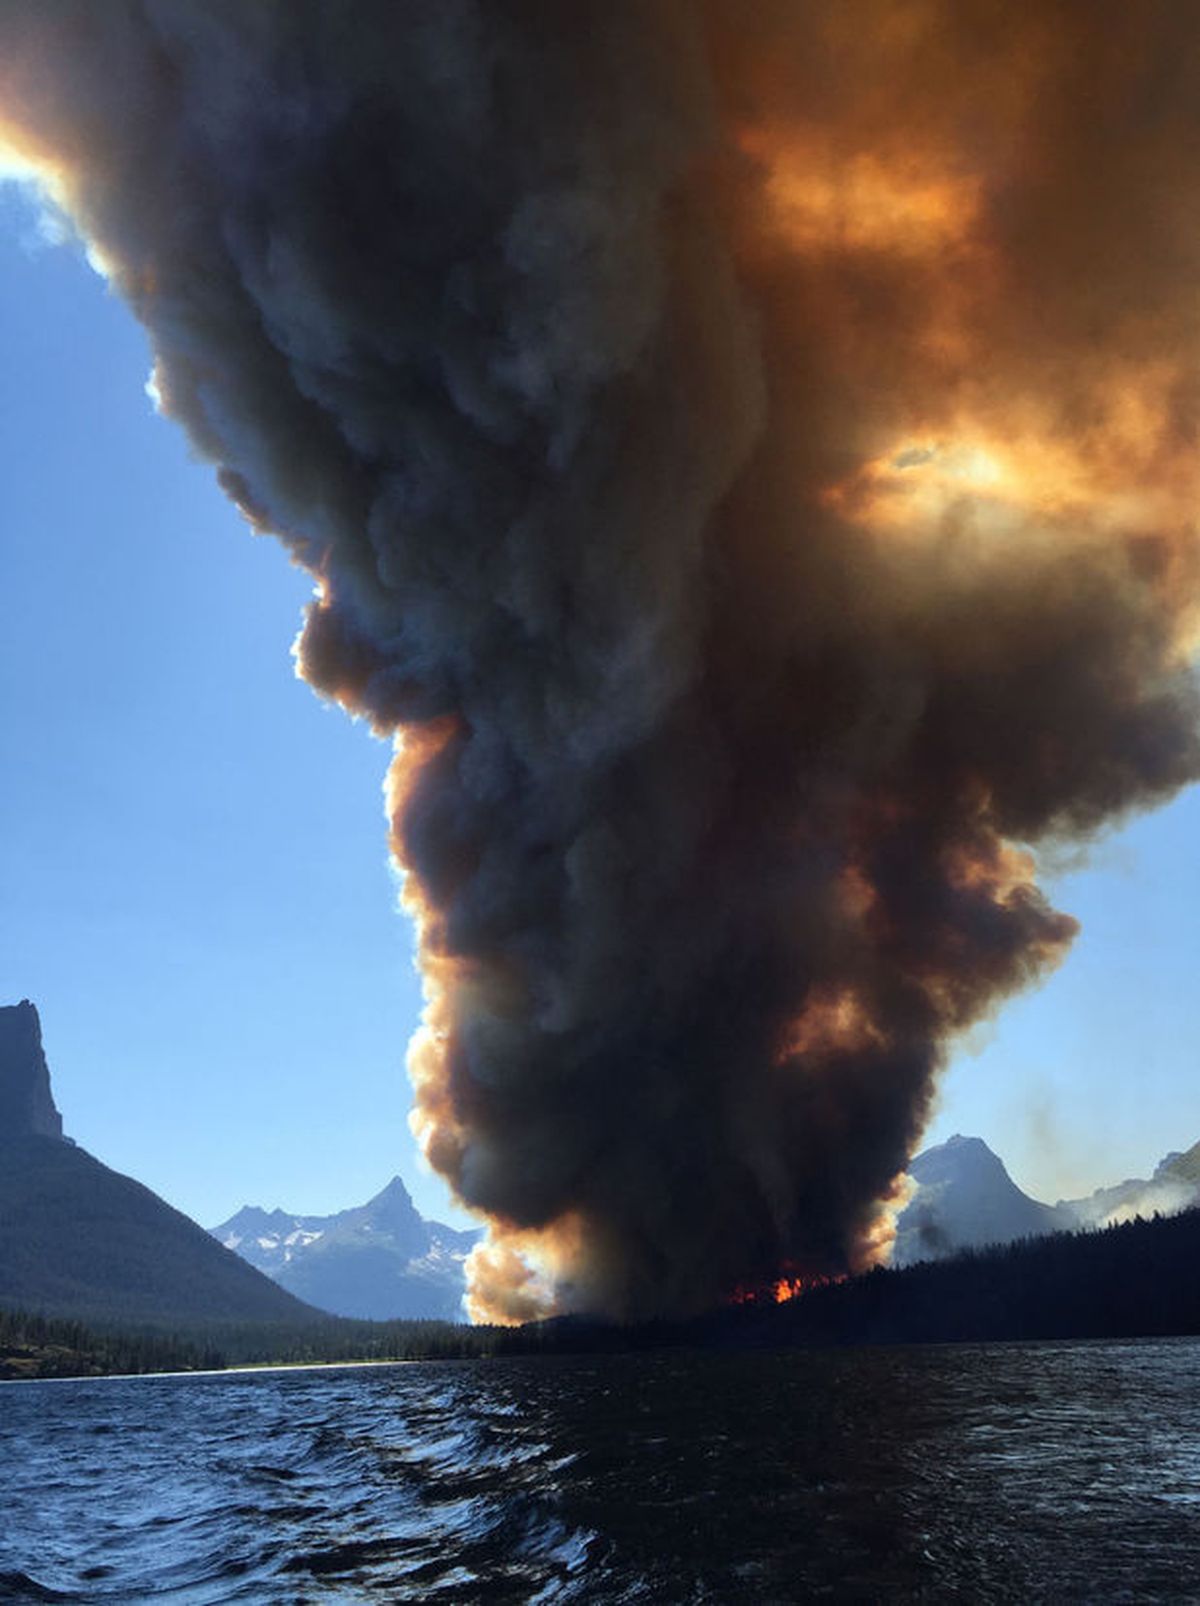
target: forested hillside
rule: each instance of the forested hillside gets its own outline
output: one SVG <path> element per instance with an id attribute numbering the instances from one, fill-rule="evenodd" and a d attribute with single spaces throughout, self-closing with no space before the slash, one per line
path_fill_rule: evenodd
<path id="1" fill-rule="evenodd" d="M 49 1137 L 30 1135 L 0 1139 L 0 1308 L 21 1308 L 82 1320 L 178 1326 L 218 1321 L 304 1322 L 316 1313 L 214 1241 L 205 1231 L 140 1184 L 109 1169 L 80 1148 Z"/>

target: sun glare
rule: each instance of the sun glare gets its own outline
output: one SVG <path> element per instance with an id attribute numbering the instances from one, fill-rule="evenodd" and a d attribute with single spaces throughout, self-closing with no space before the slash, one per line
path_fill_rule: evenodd
<path id="1" fill-rule="evenodd" d="M 14 185 L 23 192 L 34 215 L 36 238 L 46 245 L 57 246 L 72 240 L 81 243 L 87 263 L 98 276 L 110 281 L 114 274 L 114 266 L 94 240 L 81 232 L 73 219 L 70 184 L 66 168 L 45 157 L 33 154 L 15 137 L 9 124 L 0 115 L 0 185 Z"/>

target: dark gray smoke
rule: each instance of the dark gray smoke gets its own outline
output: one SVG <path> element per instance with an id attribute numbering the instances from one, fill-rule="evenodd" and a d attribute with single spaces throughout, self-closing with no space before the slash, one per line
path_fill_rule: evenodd
<path id="1" fill-rule="evenodd" d="M 158 391 L 243 511 L 320 580 L 300 646 L 305 676 L 396 741 L 392 837 L 419 927 L 429 1013 L 410 1054 L 418 1127 L 433 1163 L 493 1229 L 474 1266 L 474 1311 L 509 1318 L 574 1306 L 631 1314 L 689 1310 L 778 1279 L 835 1274 L 881 1252 L 889 1189 L 918 1138 L 948 1039 L 1061 958 L 1075 927 L 1038 892 L 1030 846 L 1082 836 L 1196 777 L 1196 372 L 1200 65 L 1191 0 L 807 4 L 800 0 L 437 0 L 0 0 L 0 112 L 9 142 L 41 167 L 154 342 Z"/>

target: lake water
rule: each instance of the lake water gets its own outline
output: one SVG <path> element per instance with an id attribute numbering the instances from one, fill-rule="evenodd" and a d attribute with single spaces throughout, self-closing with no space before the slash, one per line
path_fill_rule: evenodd
<path id="1" fill-rule="evenodd" d="M 177 1602 L 471 1601 L 696 1602 L 943 1599 L 1035 1601 L 1200 1599 L 1200 1343 L 1190 1341 L 524 1360 L 0 1386 L 0 1601 Z"/>

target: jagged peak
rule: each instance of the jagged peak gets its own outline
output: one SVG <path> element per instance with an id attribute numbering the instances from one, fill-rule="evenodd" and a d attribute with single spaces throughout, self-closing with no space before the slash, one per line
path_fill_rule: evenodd
<path id="1" fill-rule="evenodd" d="M 374 1196 L 370 1203 L 375 1203 L 384 1201 L 412 1203 L 411 1196 L 405 1184 L 399 1175 L 394 1175 L 392 1179 Z"/>
<path id="2" fill-rule="evenodd" d="M 361 1208 L 361 1214 L 367 1220 L 389 1225 L 411 1228 L 423 1222 L 407 1188 L 399 1176 L 395 1176 L 385 1187 Z"/>

